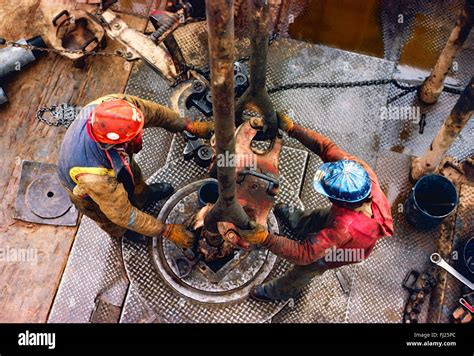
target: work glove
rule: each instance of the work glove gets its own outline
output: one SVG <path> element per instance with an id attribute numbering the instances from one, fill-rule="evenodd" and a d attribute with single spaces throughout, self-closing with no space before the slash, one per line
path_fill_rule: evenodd
<path id="1" fill-rule="evenodd" d="M 278 111 L 276 113 L 278 120 L 278 125 L 280 129 L 288 133 L 290 133 L 292 130 L 294 126 L 294 124 L 290 117 L 285 114 L 282 113 Z"/>
<path id="2" fill-rule="evenodd" d="M 185 130 L 189 132 L 195 136 L 201 138 L 209 138 L 211 137 L 214 130 L 214 123 L 211 121 L 191 121 L 190 119 L 186 119 Z"/>
<path id="3" fill-rule="evenodd" d="M 267 229 L 264 225 L 256 224 L 256 227 L 252 230 L 243 230 L 239 229 L 239 236 L 246 242 L 252 245 L 260 245 L 264 243 L 268 237 L 269 234 Z"/>
<path id="4" fill-rule="evenodd" d="M 179 246 L 185 248 L 189 248 L 193 246 L 194 235 L 188 230 L 187 230 L 185 226 L 181 224 L 166 224 L 161 234 L 162 237 L 167 239 Z"/>

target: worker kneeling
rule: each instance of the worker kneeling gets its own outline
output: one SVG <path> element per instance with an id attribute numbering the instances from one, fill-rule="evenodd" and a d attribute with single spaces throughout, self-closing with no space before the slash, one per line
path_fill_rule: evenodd
<path id="1" fill-rule="evenodd" d="M 292 262 L 296 265 L 285 275 L 267 283 L 258 286 L 251 291 L 251 297 L 261 301 L 287 300 L 298 295 L 304 287 L 316 276 L 323 274 L 326 270 L 361 261 L 369 256 L 379 238 L 393 235 L 393 222 L 388 201 L 381 189 L 375 173 L 364 161 L 347 153 L 326 137 L 296 124 L 287 116 L 278 114 L 280 128 L 299 141 L 313 152 L 320 156 L 324 163 L 318 170 L 314 178 L 314 189 L 328 198 L 333 203 L 330 208 L 317 209 L 311 212 L 306 212 L 281 204 L 275 205 L 275 215 L 293 230 L 298 235 L 307 237 L 301 242 L 270 233 L 260 225 L 253 232 L 241 231 L 241 236 L 249 243 L 263 246 L 275 254 Z"/>
<path id="2" fill-rule="evenodd" d="M 196 122 L 180 117 L 178 113 L 153 102 L 122 94 L 115 94 L 100 98 L 84 107 L 67 131 L 60 150 L 58 174 L 62 184 L 68 192 L 71 199 L 79 211 L 93 220 L 112 237 L 124 236 L 135 241 L 143 241 L 146 237 L 162 236 L 183 247 L 190 247 L 193 235 L 182 225 L 167 225 L 139 210 L 152 202 L 169 197 L 173 191 L 173 187 L 167 183 L 158 183 L 146 185 L 139 167 L 133 158 L 133 154 L 141 150 L 143 129 L 149 127 L 161 127 L 172 132 L 188 131 L 197 136 L 202 137 L 208 136 L 212 130 L 212 123 Z"/>

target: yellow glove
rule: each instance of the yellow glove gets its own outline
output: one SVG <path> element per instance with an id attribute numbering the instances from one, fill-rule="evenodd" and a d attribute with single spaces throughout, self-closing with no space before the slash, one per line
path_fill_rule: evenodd
<path id="1" fill-rule="evenodd" d="M 294 124 L 290 117 L 285 114 L 282 113 L 277 111 L 276 113 L 278 120 L 278 124 L 280 129 L 288 133 L 289 133 L 292 131 Z"/>
<path id="2" fill-rule="evenodd" d="M 205 121 L 191 121 L 187 119 L 186 118 L 185 130 L 196 136 L 200 138 L 209 138 L 214 130 L 214 123 L 211 121 L 203 122 Z"/>
<path id="3" fill-rule="evenodd" d="M 268 236 L 268 231 L 263 225 L 257 224 L 256 228 L 252 230 L 240 230 L 239 228 L 239 236 L 246 242 L 253 245 L 258 245 L 263 244 L 266 240 Z"/>
<path id="4" fill-rule="evenodd" d="M 180 224 L 166 224 L 163 231 L 161 234 L 162 237 L 167 239 L 171 241 L 177 245 L 184 248 L 188 248 L 192 247 L 194 236 L 189 230 L 187 230 L 185 226 Z"/>

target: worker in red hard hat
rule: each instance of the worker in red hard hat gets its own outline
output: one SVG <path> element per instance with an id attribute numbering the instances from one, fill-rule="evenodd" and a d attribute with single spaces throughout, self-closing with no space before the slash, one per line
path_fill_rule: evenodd
<path id="1" fill-rule="evenodd" d="M 329 208 L 321 208 L 306 212 L 284 204 L 277 204 L 274 209 L 276 217 L 292 230 L 294 234 L 304 238 L 301 242 L 280 235 L 269 233 L 264 227 L 259 225 L 253 230 L 240 231 L 245 242 L 266 248 L 276 255 L 286 259 L 295 265 L 287 274 L 257 286 L 251 290 L 250 296 L 259 301 L 287 300 L 296 297 L 314 277 L 322 275 L 325 271 L 349 264 L 360 262 L 369 256 L 379 239 L 393 234 L 393 221 L 389 202 L 382 190 L 376 174 L 367 163 L 343 150 L 328 138 L 293 122 L 288 116 L 277 113 L 280 128 L 320 157 L 324 163 L 318 168 L 313 181 L 313 187 L 319 193 L 327 197 L 333 205 Z"/>
<path id="2" fill-rule="evenodd" d="M 58 174 L 61 182 L 78 210 L 93 220 L 112 237 L 125 237 L 135 241 L 143 241 L 148 237 L 161 236 L 170 240 L 183 247 L 189 247 L 192 242 L 192 234 L 182 225 L 166 225 L 154 217 L 141 211 L 147 204 L 169 197 L 173 191 L 173 187 L 167 183 L 145 184 L 140 168 L 134 160 L 133 155 L 141 150 L 143 129 L 150 127 L 161 127 L 173 133 L 186 131 L 203 138 L 211 135 L 213 128 L 212 122 L 194 122 L 165 107 L 154 102 L 127 95 L 116 94 L 103 97 L 85 106 L 66 132 L 60 151 Z"/>

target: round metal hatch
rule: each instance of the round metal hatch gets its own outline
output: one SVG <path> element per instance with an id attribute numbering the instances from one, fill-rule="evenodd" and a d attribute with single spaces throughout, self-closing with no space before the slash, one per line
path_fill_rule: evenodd
<path id="1" fill-rule="evenodd" d="M 179 263 L 186 258 L 182 250 L 168 240 L 155 238 L 153 242 L 153 257 L 159 273 L 168 284 L 179 293 L 194 300 L 209 303 L 225 303 L 245 298 L 253 286 L 263 282 L 272 270 L 276 261 L 276 256 L 263 249 L 254 249 L 249 251 L 235 250 L 233 255 L 218 268 L 202 261 L 194 265 L 190 273 L 182 278 Z M 215 181 L 214 179 L 204 179 L 190 184 L 177 191 L 167 202 L 160 211 L 159 219 L 168 223 L 183 224 L 200 209 L 197 190 L 206 182 Z M 278 232 L 277 222 L 272 212 L 267 221 L 271 231 Z"/>
<path id="2" fill-rule="evenodd" d="M 37 178 L 28 186 L 26 194 L 26 202 L 31 211 L 36 215 L 44 219 L 53 219 L 62 216 L 68 212 L 72 205 L 71 201 L 67 193 L 60 183 L 58 175 L 55 173 L 46 173 Z"/>

